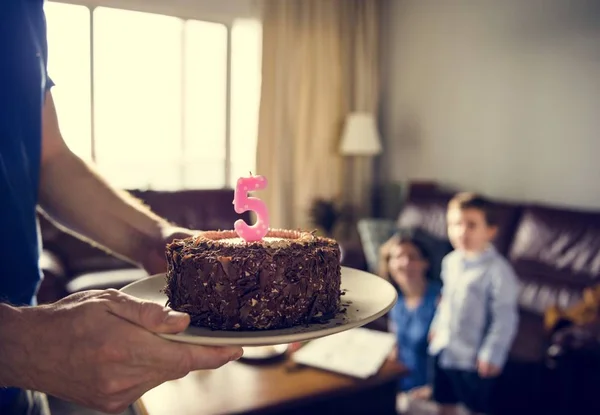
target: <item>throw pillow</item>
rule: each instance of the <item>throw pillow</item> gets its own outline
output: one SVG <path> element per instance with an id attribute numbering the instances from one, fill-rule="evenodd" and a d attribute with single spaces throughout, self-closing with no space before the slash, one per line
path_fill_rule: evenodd
<path id="1" fill-rule="evenodd" d="M 441 265 L 442 259 L 453 249 L 448 240 L 439 237 L 421 228 L 417 227 L 398 228 L 395 222 L 391 220 L 379 219 L 370 219 L 361 219 L 357 225 L 358 231 L 369 272 L 377 273 L 380 247 L 395 234 L 405 235 L 415 240 L 425 252 L 429 263 L 428 277 L 432 280 L 440 281 Z"/>

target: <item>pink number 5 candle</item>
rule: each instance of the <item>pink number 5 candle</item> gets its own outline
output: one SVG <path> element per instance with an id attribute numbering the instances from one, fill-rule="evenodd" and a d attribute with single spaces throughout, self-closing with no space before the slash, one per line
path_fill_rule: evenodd
<path id="1" fill-rule="evenodd" d="M 259 241 L 267 234 L 269 226 L 269 218 L 267 208 L 264 202 L 258 198 L 254 197 L 248 197 L 248 192 L 265 189 L 267 185 L 267 180 L 261 175 L 256 176 L 252 175 L 249 177 L 239 178 L 236 185 L 233 204 L 235 212 L 239 214 L 248 211 L 255 211 L 257 218 L 256 223 L 251 226 L 241 219 L 237 220 L 234 224 L 234 228 L 238 236 L 248 242 Z"/>

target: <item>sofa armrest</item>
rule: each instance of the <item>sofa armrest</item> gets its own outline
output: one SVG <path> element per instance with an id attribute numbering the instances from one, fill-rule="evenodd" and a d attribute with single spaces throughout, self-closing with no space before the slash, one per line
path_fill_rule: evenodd
<path id="1" fill-rule="evenodd" d="M 368 270 L 373 273 L 377 272 L 379 257 L 379 248 L 396 232 L 397 228 L 395 221 L 387 219 L 364 218 L 358 221 L 357 228 Z"/>
<path id="2" fill-rule="evenodd" d="M 38 291 L 37 298 L 38 303 L 42 304 L 54 302 L 62 298 L 67 295 L 66 286 L 69 280 L 66 268 L 62 260 L 55 254 L 51 251 L 44 249 L 40 255 L 39 262 L 39 266 L 43 274 L 43 280 Z"/>
<path id="3" fill-rule="evenodd" d="M 348 240 L 346 241 L 338 241 L 340 246 L 341 254 L 341 265 L 347 267 L 353 268 L 361 270 L 367 270 L 367 266 L 362 248 L 359 242 L 355 240 Z"/>

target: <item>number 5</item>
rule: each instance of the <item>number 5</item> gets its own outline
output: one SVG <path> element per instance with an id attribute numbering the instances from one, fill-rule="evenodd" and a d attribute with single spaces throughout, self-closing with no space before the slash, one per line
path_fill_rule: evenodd
<path id="1" fill-rule="evenodd" d="M 259 241 L 267 234 L 269 226 L 269 220 L 267 207 L 263 201 L 256 197 L 248 197 L 248 191 L 265 189 L 267 185 L 266 179 L 262 176 L 250 176 L 252 177 L 238 179 L 236 186 L 234 200 L 234 210 L 239 214 L 249 211 L 254 211 L 257 216 L 257 220 L 255 224 L 251 226 L 241 219 L 237 220 L 234 224 L 234 228 L 239 237 L 243 239 L 247 242 Z"/>

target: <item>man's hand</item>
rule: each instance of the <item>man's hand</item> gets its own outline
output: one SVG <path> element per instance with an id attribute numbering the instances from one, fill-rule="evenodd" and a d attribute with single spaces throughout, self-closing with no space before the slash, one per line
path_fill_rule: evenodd
<path id="1" fill-rule="evenodd" d="M 8 340 L 8 346 L 3 349 L 4 358 L 0 363 L 8 367 L 8 377 L 1 380 L 6 386 L 16 386 L 45 392 L 55 396 L 106 412 L 119 413 L 147 391 L 166 381 L 182 377 L 191 371 L 199 369 L 214 369 L 242 356 L 242 348 L 224 348 L 196 346 L 165 340 L 154 333 L 178 333 L 189 325 L 189 316 L 164 308 L 157 304 L 141 301 L 115 290 L 78 292 L 51 305 L 18 309 L 13 309 L 18 316 L 14 318 L 8 318 L 8 324 L 14 321 L 12 332 L 4 326 L 0 332 L 0 340 Z M 14 338 L 15 332 L 21 337 L 18 342 Z"/>
<path id="2" fill-rule="evenodd" d="M 166 272 L 167 267 L 165 255 L 166 245 L 176 239 L 183 239 L 199 233 L 185 228 L 175 227 L 165 227 L 161 233 L 161 238 L 155 241 L 147 252 L 145 256 L 142 260 L 142 265 L 143 267 L 149 275 L 153 275 Z"/>
<path id="3" fill-rule="evenodd" d="M 478 360 L 477 364 L 477 368 L 479 376 L 483 378 L 489 378 L 498 376 L 501 372 L 501 368 L 490 363 L 480 360 Z"/>

